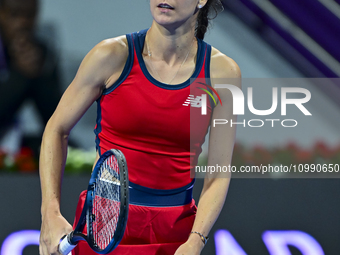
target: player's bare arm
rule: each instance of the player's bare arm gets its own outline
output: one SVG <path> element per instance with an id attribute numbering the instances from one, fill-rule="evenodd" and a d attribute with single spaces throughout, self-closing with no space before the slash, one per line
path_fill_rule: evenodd
<path id="1" fill-rule="evenodd" d="M 230 180 L 229 176 L 225 173 L 208 174 L 207 172 L 199 201 L 196 217 L 192 230 L 201 233 L 205 236 L 207 236 L 220 213 L 225 202 Z M 219 125 L 219 127 L 213 127 L 211 122 L 209 142 L 209 146 L 208 165 L 230 165 L 235 139 L 236 131 L 235 127 L 231 127 L 227 125 Z M 216 49 L 212 47 L 211 66 L 211 76 L 212 84 L 218 83 L 219 79 L 226 78 L 235 78 L 235 85 L 241 87 L 240 81 L 241 73 L 239 68 L 235 61 L 220 52 Z M 232 96 L 228 89 L 216 89 L 221 98 L 222 104 L 217 104 L 213 112 L 212 119 L 231 119 L 236 120 L 232 113 Z M 191 234 L 187 243 L 190 248 L 199 252 L 203 249 L 204 245 L 199 235 L 195 234 Z"/>
<path id="2" fill-rule="evenodd" d="M 99 98 L 103 90 L 113 84 L 118 78 L 124 67 L 128 54 L 128 48 L 125 36 L 106 40 L 100 43 L 91 50 L 86 56 L 82 62 L 74 79 L 65 92 L 60 101 L 57 108 L 47 124 L 44 132 L 41 149 L 40 160 L 40 173 L 42 193 L 42 205 L 41 209 L 42 219 L 42 224 L 40 246 L 40 255 L 57 254 L 57 247 L 61 237 L 72 230 L 71 225 L 60 215 L 60 194 L 62 175 L 66 159 L 67 149 L 67 142 L 70 131 L 96 99 Z"/>

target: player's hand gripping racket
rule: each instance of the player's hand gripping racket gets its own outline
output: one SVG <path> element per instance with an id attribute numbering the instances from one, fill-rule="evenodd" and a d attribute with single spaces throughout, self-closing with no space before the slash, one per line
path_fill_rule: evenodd
<path id="1" fill-rule="evenodd" d="M 125 158 L 123 154 L 120 150 L 113 149 L 104 153 L 98 161 L 92 173 L 87 192 L 85 203 L 80 218 L 74 231 L 64 237 L 59 246 L 59 252 L 64 255 L 68 254 L 77 244 L 80 240 L 85 240 L 93 250 L 99 254 L 106 254 L 112 251 L 118 245 L 122 238 L 125 230 L 128 214 L 129 190 L 128 175 L 128 171 Z M 87 235 L 81 233 L 87 224 Z"/>

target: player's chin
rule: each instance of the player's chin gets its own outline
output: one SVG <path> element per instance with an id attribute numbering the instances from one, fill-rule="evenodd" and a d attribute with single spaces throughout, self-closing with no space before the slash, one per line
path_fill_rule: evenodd
<path id="1" fill-rule="evenodd" d="M 157 10 L 152 13 L 152 15 L 154 20 L 159 24 L 164 24 L 164 25 L 173 23 L 176 19 L 174 13 L 161 13 Z"/>
<path id="2" fill-rule="evenodd" d="M 174 27 L 178 26 L 179 22 L 175 19 L 172 17 L 167 17 L 161 16 L 163 17 L 155 17 L 154 19 L 156 22 L 158 24 L 166 28 L 172 29 L 170 28 Z"/>

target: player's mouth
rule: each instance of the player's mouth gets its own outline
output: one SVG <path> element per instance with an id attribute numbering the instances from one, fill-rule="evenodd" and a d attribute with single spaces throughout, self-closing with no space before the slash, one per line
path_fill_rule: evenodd
<path id="1" fill-rule="evenodd" d="M 166 3 L 160 3 L 157 7 L 163 10 L 172 10 L 175 8 Z"/>

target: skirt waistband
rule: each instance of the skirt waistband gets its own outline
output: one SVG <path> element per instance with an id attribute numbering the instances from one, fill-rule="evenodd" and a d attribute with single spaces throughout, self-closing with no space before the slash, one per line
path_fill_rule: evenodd
<path id="1" fill-rule="evenodd" d="M 149 188 L 130 182 L 129 183 L 129 203 L 133 205 L 149 206 L 158 207 L 163 207 L 178 206 L 185 205 L 191 203 L 192 199 L 192 191 L 195 181 L 193 178 L 192 182 L 185 186 L 175 189 L 166 190 Z"/>

